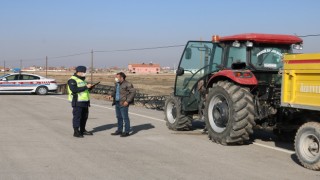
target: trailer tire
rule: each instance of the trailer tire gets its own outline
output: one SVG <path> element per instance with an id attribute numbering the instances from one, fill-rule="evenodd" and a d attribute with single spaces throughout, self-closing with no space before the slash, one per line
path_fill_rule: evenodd
<path id="1" fill-rule="evenodd" d="M 254 117 L 254 109 L 253 96 L 248 90 L 244 88 L 227 81 L 221 81 L 211 87 L 209 90 L 206 103 L 205 104 L 205 120 L 209 138 L 214 142 L 224 145 L 233 144 L 239 144 L 245 141 L 249 140 L 249 135 L 253 133 L 253 129 L 252 129 L 255 124 Z"/>
<path id="2" fill-rule="evenodd" d="M 307 122 L 300 127 L 295 137 L 295 151 L 298 158 L 300 162 L 305 168 L 313 170 L 320 170 L 320 123 L 318 122 Z"/>
<path id="3" fill-rule="evenodd" d="M 172 94 L 166 99 L 165 104 L 165 112 L 164 110 L 165 116 L 166 124 L 168 128 L 175 131 L 190 130 L 190 129 L 192 126 L 192 116 L 184 114 L 186 113 L 184 111 L 183 113 L 181 106 L 181 102 L 180 98 L 176 97 Z"/>

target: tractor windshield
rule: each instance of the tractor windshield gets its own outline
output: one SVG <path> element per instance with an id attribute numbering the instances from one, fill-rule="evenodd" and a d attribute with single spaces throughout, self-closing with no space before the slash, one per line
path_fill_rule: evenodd
<path id="1" fill-rule="evenodd" d="M 215 67 L 221 63 L 222 49 L 215 44 L 211 42 L 197 41 L 190 41 L 186 46 L 185 50 L 181 58 L 176 77 L 175 94 L 177 96 L 189 96 L 196 84 L 204 77 L 211 73 L 216 71 L 218 67 Z"/>
<path id="2" fill-rule="evenodd" d="M 290 48 L 286 46 L 280 47 L 282 46 L 277 47 L 267 46 L 260 46 L 262 47 L 257 46 L 255 47 L 253 47 L 251 51 L 251 63 L 256 69 L 260 69 L 277 70 L 282 67 L 282 57 L 284 53 L 288 53 L 290 49 Z"/>

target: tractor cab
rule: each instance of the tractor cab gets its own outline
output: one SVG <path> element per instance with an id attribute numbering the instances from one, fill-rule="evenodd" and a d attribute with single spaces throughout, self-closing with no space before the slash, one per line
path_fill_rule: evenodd
<path id="1" fill-rule="evenodd" d="M 232 68 L 232 64 L 241 62 L 246 63 L 247 68 L 254 71 L 278 71 L 282 66 L 282 57 L 284 53 L 291 53 L 293 48 L 298 49 L 302 49 L 302 40 L 296 36 L 288 35 L 266 34 L 256 34 L 252 33 L 250 34 L 243 34 L 231 36 L 222 37 L 219 41 L 220 44 L 225 47 L 225 51 L 226 57 L 224 60 L 224 64 L 226 68 Z"/>
<path id="2" fill-rule="evenodd" d="M 238 63 L 242 63 L 246 65 L 239 68 L 250 70 L 254 75 L 257 80 L 257 84 L 264 86 L 274 85 L 280 88 L 281 84 L 281 75 L 278 71 L 283 68 L 283 63 L 282 58 L 285 53 L 292 53 L 293 49 L 302 49 L 302 40 L 298 37 L 290 35 L 266 34 L 256 34 L 253 33 L 249 34 L 243 34 L 231 36 L 222 37 L 219 42 L 224 48 L 225 53 L 225 57 L 222 61 L 225 68 L 230 69 L 234 69 Z M 237 82 L 240 84 L 247 85 L 239 81 Z"/>
<path id="3" fill-rule="evenodd" d="M 293 48 L 298 49 L 302 49 L 302 40 L 295 36 L 289 35 L 267 34 L 259 34 L 252 33 L 248 34 L 242 34 L 231 36 L 227 36 L 219 38 L 218 36 L 213 36 L 212 41 L 189 41 L 186 46 L 181 58 L 177 72 L 175 90 L 175 96 L 186 97 L 201 83 L 209 87 L 214 83 L 222 79 L 225 80 L 230 80 L 242 85 L 252 85 L 263 84 L 268 85 L 271 83 L 280 85 L 281 81 L 281 76 L 278 75 L 279 69 L 281 69 L 283 65 L 282 58 L 284 53 L 291 53 Z"/>

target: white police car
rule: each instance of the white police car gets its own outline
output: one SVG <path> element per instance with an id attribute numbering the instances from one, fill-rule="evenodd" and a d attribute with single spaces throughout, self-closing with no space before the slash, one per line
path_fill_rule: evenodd
<path id="1" fill-rule="evenodd" d="M 48 93 L 48 92 L 52 92 L 56 91 L 58 87 L 56 82 L 55 79 L 48 79 L 44 77 L 37 75 L 33 74 L 21 73 L 14 73 L 12 74 L 8 74 L 0 76 L 0 93 L 35 93 L 39 95 L 44 95 Z"/>

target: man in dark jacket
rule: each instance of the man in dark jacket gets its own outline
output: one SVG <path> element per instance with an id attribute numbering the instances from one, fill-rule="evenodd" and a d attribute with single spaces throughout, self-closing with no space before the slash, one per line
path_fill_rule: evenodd
<path id="1" fill-rule="evenodd" d="M 118 126 L 117 130 L 113 133 L 110 135 L 120 135 L 121 137 L 125 137 L 129 136 L 130 128 L 130 122 L 128 114 L 129 106 L 130 104 L 134 104 L 135 89 L 131 83 L 125 80 L 127 76 L 122 72 L 120 72 L 116 74 L 115 81 L 116 81 L 115 85 L 115 89 L 112 95 L 113 99 L 113 104 L 111 105 L 115 105 L 116 114 Z M 123 126 L 125 126 L 124 130 L 123 131 Z"/>
<path id="2" fill-rule="evenodd" d="M 76 68 L 76 72 L 68 81 L 68 98 L 72 105 L 73 111 L 73 119 L 74 137 L 83 137 L 83 135 L 93 135 L 92 132 L 89 132 L 85 129 L 87 120 L 88 118 L 90 102 L 90 97 L 89 90 L 93 88 L 93 86 L 85 81 L 86 70 L 86 66 L 79 66 Z"/>

